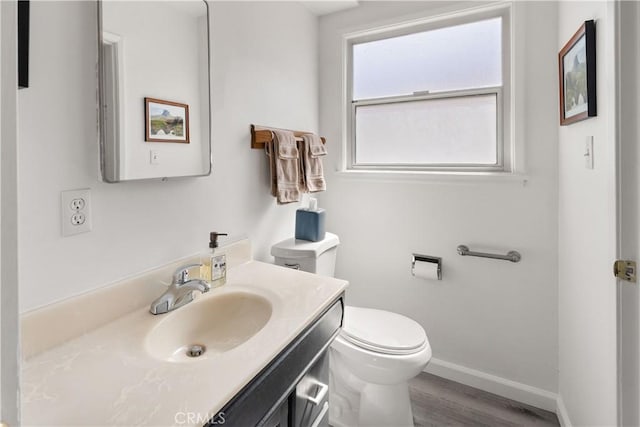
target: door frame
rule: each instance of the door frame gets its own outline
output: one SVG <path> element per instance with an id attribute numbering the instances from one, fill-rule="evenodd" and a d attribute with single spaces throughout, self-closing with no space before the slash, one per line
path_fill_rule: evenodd
<path id="1" fill-rule="evenodd" d="M 615 0 L 616 16 L 616 52 L 618 67 L 616 78 L 618 151 L 617 156 L 618 167 L 617 186 L 617 217 L 618 259 L 640 261 L 640 186 L 638 182 L 640 178 L 640 171 L 638 167 L 640 160 L 640 151 L 638 144 L 640 137 L 640 127 L 637 123 L 637 117 L 640 112 L 640 84 L 637 77 L 640 70 L 640 58 L 637 52 L 640 44 L 640 31 L 637 27 L 640 20 L 640 5 L 635 2 Z M 638 283 L 631 283 L 617 280 L 618 316 L 618 424 L 626 426 L 640 426 L 640 411 L 638 403 L 640 399 L 640 294 Z"/>

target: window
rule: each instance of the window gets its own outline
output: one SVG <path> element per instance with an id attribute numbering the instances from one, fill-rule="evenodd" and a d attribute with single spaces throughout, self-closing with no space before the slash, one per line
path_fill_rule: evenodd
<path id="1" fill-rule="evenodd" d="M 348 82 L 347 86 L 349 147 L 347 157 L 347 169 L 393 170 L 510 171 L 510 147 L 504 137 L 509 135 L 509 121 L 504 118 L 509 109 L 510 88 L 509 47 L 509 8 L 503 7 L 496 9 L 390 29 L 348 37 Z"/>

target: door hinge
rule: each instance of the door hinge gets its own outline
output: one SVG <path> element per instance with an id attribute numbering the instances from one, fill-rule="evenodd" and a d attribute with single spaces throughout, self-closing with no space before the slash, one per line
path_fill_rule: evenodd
<path id="1" fill-rule="evenodd" d="M 636 262 L 628 260 L 615 260 L 613 267 L 613 272 L 615 277 L 621 280 L 632 282 L 636 282 Z"/>

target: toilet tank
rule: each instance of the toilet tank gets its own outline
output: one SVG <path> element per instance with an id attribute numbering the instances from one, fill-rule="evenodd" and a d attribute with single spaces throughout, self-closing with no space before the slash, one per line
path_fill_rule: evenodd
<path id="1" fill-rule="evenodd" d="M 339 238 L 334 234 L 327 232 L 324 239 L 317 242 L 313 242 L 291 238 L 272 245 L 271 254 L 275 259 L 275 264 L 321 275 L 334 277 L 335 265 L 337 250 L 339 243 Z"/>

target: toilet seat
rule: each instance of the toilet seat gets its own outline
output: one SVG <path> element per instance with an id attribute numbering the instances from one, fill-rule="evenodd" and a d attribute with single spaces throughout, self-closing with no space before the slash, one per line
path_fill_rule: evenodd
<path id="1" fill-rule="evenodd" d="M 427 337 L 423 328 L 415 321 L 399 314 L 375 309 L 345 306 L 344 319 L 341 335 L 345 340 L 361 348 L 382 354 L 397 355 L 413 354 L 422 349 L 427 344 Z"/>

